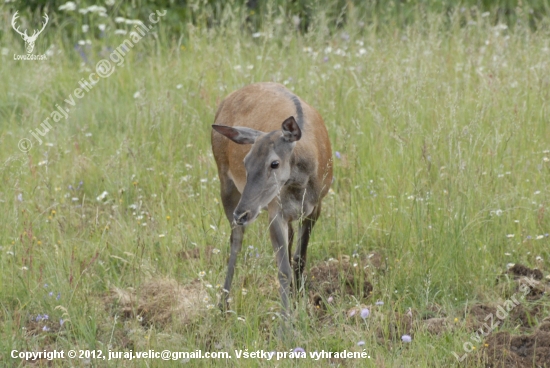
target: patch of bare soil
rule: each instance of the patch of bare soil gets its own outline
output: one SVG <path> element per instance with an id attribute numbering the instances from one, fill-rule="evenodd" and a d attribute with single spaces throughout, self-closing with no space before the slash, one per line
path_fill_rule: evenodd
<path id="1" fill-rule="evenodd" d="M 361 256 L 362 262 L 368 268 L 372 267 L 378 270 L 382 270 L 385 266 L 385 259 L 381 253 L 374 251 L 373 251 Z"/>
<path id="2" fill-rule="evenodd" d="M 517 279 L 523 276 L 526 277 L 533 278 L 536 280 L 542 280 L 543 278 L 543 272 L 538 269 L 531 269 L 523 265 L 519 264 L 516 264 L 509 269 L 504 273 L 510 275 L 515 279 Z"/>
<path id="3" fill-rule="evenodd" d="M 484 345 L 484 360 L 487 368 L 498 367 L 521 367 L 550 367 L 550 318 L 541 321 L 547 311 L 543 302 L 550 290 L 545 283 L 544 276 L 541 270 L 529 268 L 520 264 L 515 264 L 499 277 L 497 283 L 507 279 L 513 282 L 504 288 L 506 301 L 499 304 L 478 304 L 471 306 L 466 314 L 467 327 L 481 335 L 489 333 Z M 503 327 L 514 330 L 515 335 L 505 331 L 498 331 Z"/>
<path id="4" fill-rule="evenodd" d="M 516 264 L 511 267 L 498 278 L 497 283 L 505 279 L 505 278 L 509 278 L 513 280 L 515 284 L 512 292 L 522 292 L 527 300 L 538 300 L 546 295 L 550 294 L 550 287 L 547 283 L 541 270 L 537 269 L 532 269 L 520 264 Z"/>
<path id="5" fill-rule="evenodd" d="M 183 249 L 177 252 L 176 254 L 179 259 L 183 260 L 200 259 L 203 254 L 207 261 L 209 261 L 213 253 L 214 247 L 212 246 L 208 246 L 201 248 L 197 247 L 192 249 Z"/>
<path id="6" fill-rule="evenodd" d="M 419 328 L 423 329 L 429 333 L 433 335 L 439 335 L 444 332 L 453 329 L 454 327 L 451 321 L 448 317 L 447 314 L 441 306 L 437 304 L 429 304 L 425 310 L 420 312 L 419 315 L 420 319 Z"/>
<path id="7" fill-rule="evenodd" d="M 125 318 L 134 318 L 141 322 L 142 325 L 149 325 L 153 324 L 166 325 L 170 323 L 176 323 L 182 325 L 190 323 L 204 310 L 206 305 L 205 301 L 208 296 L 200 281 L 195 280 L 185 285 L 180 285 L 177 281 L 170 279 L 154 279 L 145 283 L 138 290 L 131 288 L 127 289 L 113 288 L 110 299 Z"/>
<path id="8" fill-rule="evenodd" d="M 491 329 L 501 328 L 503 326 L 524 331 L 532 328 L 537 325 L 537 321 L 543 311 L 540 305 L 535 305 L 530 307 L 522 304 L 516 305 L 511 310 L 507 310 L 506 304 L 498 305 L 477 304 L 471 306 L 465 317 L 467 328 L 473 331 L 480 330 L 487 332 L 490 326 L 495 326 Z"/>
<path id="9" fill-rule="evenodd" d="M 444 332 L 449 330 L 452 329 L 452 325 L 448 320 L 447 318 L 431 318 L 423 321 L 423 325 L 426 331 L 434 335 L 439 335 Z"/>
<path id="10" fill-rule="evenodd" d="M 336 298 L 341 298 L 347 296 L 351 296 L 358 300 L 361 300 L 369 297 L 373 290 L 372 284 L 367 280 L 369 269 L 367 266 L 367 262 L 357 258 L 351 258 L 348 256 L 343 256 L 338 260 L 332 259 L 328 261 L 321 262 L 311 268 L 307 275 L 306 287 L 309 291 L 309 298 L 310 302 L 317 311 L 323 313 L 327 307 L 325 303 Z"/>
<path id="11" fill-rule="evenodd" d="M 540 328 L 531 334 L 527 335 L 512 335 L 508 332 L 504 331 L 491 335 L 486 341 L 486 347 L 484 354 L 487 368 L 499 367 L 500 368 L 521 368 L 544 367 L 550 366 L 550 332 L 546 330 L 546 324 L 544 330 Z"/>

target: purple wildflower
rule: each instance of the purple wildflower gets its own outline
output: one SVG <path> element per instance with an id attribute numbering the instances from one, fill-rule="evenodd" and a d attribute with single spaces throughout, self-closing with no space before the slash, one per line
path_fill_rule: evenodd
<path id="1" fill-rule="evenodd" d="M 375 304 L 375 305 L 380 306 L 384 305 L 384 302 L 382 301 L 377 301 Z"/>
<path id="2" fill-rule="evenodd" d="M 81 58 L 82 58 L 85 63 L 89 63 L 89 62 L 83 47 L 81 45 L 77 44 L 75 45 L 75 49 L 79 54 Z"/>
<path id="3" fill-rule="evenodd" d="M 336 158 L 341 159 L 341 155 L 339 151 L 336 151 L 335 154 Z"/>
<path id="4" fill-rule="evenodd" d="M 364 346 L 365 345 L 365 341 L 362 340 L 358 342 L 357 345 L 360 346 Z"/>
<path id="5" fill-rule="evenodd" d="M 47 332 L 48 331 L 51 329 L 49 327 L 45 325 L 44 327 L 43 325 L 43 331 Z"/>
<path id="6" fill-rule="evenodd" d="M 402 341 L 408 343 L 409 343 L 413 340 L 412 339 L 410 335 L 403 335 L 402 337 Z"/>
<path id="7" fill-rule="evenodd" d="M 305 353 L 305 350 L 304 349 L 300 347 L 296 347 L 293 351 L 294 352 Z"/>
<path id="8" fill-rule="evenodd" d="M 368 308 L 364 308 L 362 309 L 360 314 L 361 318 L 366 319 L 368 316 L 369 318 L 370 312 Z"/>

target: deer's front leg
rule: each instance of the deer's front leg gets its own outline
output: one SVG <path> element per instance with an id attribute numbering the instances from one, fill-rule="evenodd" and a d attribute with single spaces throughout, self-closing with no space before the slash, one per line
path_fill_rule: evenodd
<path id="1" fill-rule="evenodd" d="M 220 306 L 223 312 L 228 309 L 228 304 L 229 292 L 231 288 L 232 280 L 234 275 L 235 267 L 238 255 L 241 250 L 244 234 L 244 226 L 235 225 L 232 229 L 230 239 L 230 254 L 226 278 L 224 284 L 224 290 L 225 295 L 222 295 L 222 298 Z"/>
<path id="2" fill-rule="evenodd" d="M 287 316 L 289 315 L 289 301 L 290 287 L 292 279 L 292 273 L 289 261 L 288 248 L 288 222 L 283 219 L 281 214 L 278 211 L 273 213 L 270 210 L 270 236 L 273 248 L 275 253 L 278 270 L 278 277 L 280 286 L 279 289 L 281 297 L 283 309 L 283 313 Z"/>

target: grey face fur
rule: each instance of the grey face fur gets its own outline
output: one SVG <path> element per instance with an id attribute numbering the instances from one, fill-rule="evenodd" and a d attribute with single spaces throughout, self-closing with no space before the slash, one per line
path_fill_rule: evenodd
<path id="1" fill-rule="evenodd" d="M 247 174 L 246 183 L 240 200 L 233 213 L 236 225 L 247 225 L 256 219 L 262 209 L 266 207 L 278 194 L 291 175 L 291 156 L 296 143 L 301 137 L 301 131 L 293 116 L 283 121 L 282 130 L 265 133 L 253 129 L 242 127 L 233 127 L 214 125 L 214 129 L 238 144 L 253 144 L 243 163 Z"/>

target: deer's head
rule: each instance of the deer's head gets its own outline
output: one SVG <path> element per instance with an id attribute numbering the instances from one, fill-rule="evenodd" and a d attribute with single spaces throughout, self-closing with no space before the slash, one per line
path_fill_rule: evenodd
<path id="1" fill-rule="evenodd" d="M 49 19 L 46 13 L 44 16 L 45 21 L 41 30 L 40 31 L 34 30 L 33 34 L 30 36 L 27 35 L 27 29 L 23 32 L 19 31 L 19 26 L 16 27 L 16 21 L 19 16 L 17 10 L 12 18 L 12 26 L 15 31 L 20 34 L 25 42 L 25 46 L 27 53 L 31 54 L 34 48 L 35 42 L 39 34 L 43 31 L 47 24 Z"/>
<path id="2" fill-rule="evenodd" d="M 220 125 L 212 125 L 215 130 L 238 144 L 253 144 L 244 161 L 246 172 L 246 183 L 240 201 L 233 214 L 235 221 L 238 225 L 245 225 L 255 220 L 262 208 L 266 207 L 277 195 L 285 183 L 289 180 L 292 169 L 291 156 L 297 141 L 301 138 L 302 132 L 294 117 L 290 117 L 282 123 L 282 129 L 266 133 L 249 128 L 236 126 L 232 127 Z"/>

